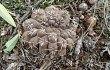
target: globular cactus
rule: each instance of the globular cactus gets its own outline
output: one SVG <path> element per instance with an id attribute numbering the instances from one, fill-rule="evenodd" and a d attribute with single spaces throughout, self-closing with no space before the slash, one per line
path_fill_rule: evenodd
<path id="1" fill-rule="evenodd" d="M 67 51 L 67 49 L 71 50 L 73 46 L 74 42 L 76 39 L 76 33 L 77 25 L 74 24 L 70 22 L 70 16 L 69 12 L 65 10 L 61 10 L 61 9 L 54 6 L 50 6 L 44 9 L 37 9 L 32 12 L 31 18 L 28 19 L 24 21 L 22 25 L 24 30 L 22 37 L 23 41 L 28 41 L 31 47 L 38 47 L 39 51 L 40 52 L 45 54 L 52 53 L 56 54 L 56 53 L 60 55 L 61 56 L 62 56 L 66 55 Z"/>

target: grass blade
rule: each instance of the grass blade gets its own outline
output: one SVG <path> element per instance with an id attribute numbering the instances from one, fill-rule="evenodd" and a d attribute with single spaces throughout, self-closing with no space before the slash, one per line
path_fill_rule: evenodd
<path id="1" fill-rule="evenodd" d="M 0 3 L 0 16 L 6 21 L 13 26 L 16 27 L 16 25 L 13 19 L 9 13 L 4 6 Z"/>
<path id="2" fill-rule="evenodd" d="M 20 36 L 19 32 L 18 34 L 11 39 L 5 44 L 6 48 L 5 50 L 4 48 L 4 52 L 7 53 L 11 51 L 12 49 L 13 51 L 13 49 L 18 41 L 18 40 Z"/>

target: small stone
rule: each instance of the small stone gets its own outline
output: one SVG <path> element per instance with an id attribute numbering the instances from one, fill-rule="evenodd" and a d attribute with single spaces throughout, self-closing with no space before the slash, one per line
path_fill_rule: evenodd
<path id="1" fill-rule="evenodd" d="M 99 1 L 97 0 L 88 0 L 90 5 L 91 3 L 92 5 L 97 3 Z"/>
<path id="2" fill-rule="evenodd" d="M 88 6 L 87 3 L 84 2 L 80 4 L 78 8 L 79 8 L 80 11 L 87 11 L 88 10 Z"/>

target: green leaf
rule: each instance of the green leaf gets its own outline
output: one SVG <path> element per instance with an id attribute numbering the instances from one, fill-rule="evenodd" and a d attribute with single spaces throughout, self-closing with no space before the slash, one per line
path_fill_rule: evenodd
<path id="1" fill-rule="evenodd" d="M 13 19 L 9 13 L 4 6 L 0 3 L 0 16 L 6 21 L 13 26 L 16 27 L 16 25 Z"/>
<path id="2" fill-rule="evenodd" d="M 5 44 L 6 48 L 5 50 L 4 48 L 4 52 L 7 53 L 8 53 L 13 50 L 13 49 L 18 41 L 18 40 L 20 36 L 19 32 L 18 34 L 11 39 Z"/>

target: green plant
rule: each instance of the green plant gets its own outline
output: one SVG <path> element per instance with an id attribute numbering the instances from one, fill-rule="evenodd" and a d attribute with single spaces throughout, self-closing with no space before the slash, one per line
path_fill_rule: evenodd
<path id="1" fill-rule="evenodd" d="M 16 27 L 16 25 L 13 19 L 6 9 L 1 3 L 0 6 L 0 16 L 6 21 L 13 26 Z"/>
<path id="2" fill-rule="evenodd" d="M 0 16 L 7 22 L 11 25 L 15 27 L 16 27 L 16 25 L 13 19 L 9 13 L 4 6 L 0 3 Z M 7 42 L 6 41 L 5 47 L 6 45 L 6 49 L 4 49 L 4 53 L 7 53 L 11 51 L 11 49 L 12 51 L 15 46 L 19 38 L 20 34 L 19 33 L 11 39 Z"/>

